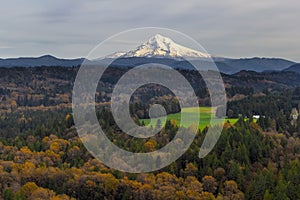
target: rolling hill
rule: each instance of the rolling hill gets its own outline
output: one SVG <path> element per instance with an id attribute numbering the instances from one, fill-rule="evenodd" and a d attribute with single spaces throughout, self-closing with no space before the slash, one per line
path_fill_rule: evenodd
<path id="1" fill-rule="evenodd" d="M 79 66 L 84 60 L 83 58 L 73 59 L 60 59 L 50 55 L 43 55 L 45 56 L 37 57 L 26 57 L 14 58 L 0 59 L 0 67 L 29 67 L 48 66 L 57 66 L 68 67 Z"/>
<path id="2" fill-rule="evenodd" d="M 298 64 L 295 64 L 283 70 L 283 71 L 287 71 L 300 73 L 300 63 L 296 63 Z"/>

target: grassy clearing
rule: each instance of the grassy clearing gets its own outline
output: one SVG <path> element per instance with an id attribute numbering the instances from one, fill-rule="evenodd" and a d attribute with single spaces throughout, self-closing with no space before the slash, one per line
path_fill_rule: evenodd
<path id="1" fill-rule="evenodd" d="M 210 124 L 210 120 L 212 119 L 212 124 L 219 124 L 223 121 L 222 120 L 217 118 L 215 115 L 216 108 L 206 107 L 190 107 L 188 108 L 183 108 L 181 112 L 179 113 L 171 114 L 167 115 L 167 119 L 170 120 L 175 120 L 177 124 L 181 122 L 181 113 L 187 114 L 188 118 L 188 119 L 183 122 L 182 122 L 181 126 L 186 127 L 188 127 L 193 124 L 194 121 L 197 121 L 197 116 L 200 111 L 200 119 L 199 128 L 202 130 L 207 126 Z M 146 126 L 151 126 L 155 127 L 157 123 L 158 119 L 161 121 L 163 126 L 165 121 L 163 117 L 159 117 L 161 118 L 157 118 L 152 119 L 152 121 L 149 119 L 140 119 L 140 123 L 144 122 Z M 224 121 L 228 121 L 232 124 L 236 123 L 238 119 L 236 118 L 229 118 L 231 119 L 227 119 Z"/>

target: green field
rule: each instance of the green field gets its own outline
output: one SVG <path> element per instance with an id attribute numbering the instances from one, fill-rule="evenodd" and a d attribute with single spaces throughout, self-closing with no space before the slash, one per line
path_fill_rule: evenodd
<path id="1" fill-rule="evenodd" d="M 211 117 L 212 119 L 212 124 L 219 124 L 223 121 L 220 119 L 216 118 L 215 113 L 216 108 L 206 107 L 190 107 L 188 108 L 183 108 L 180 113 L 171 114 L 167 115 L 167 119 L 170 120 L 176 120 L 176 124 L 180 123 L 181 117 L 181 112 L 188 114 L 188 120 L 181 124 L 181 126 L 185 127 L 189 127 L 197 119 L 197 115 L 200 111 L 200 119 L 199 128 L 202 130 L 207 126 L 210 124 Z M 149 119 L 140 119 L 140 123 L 144 122 L 146 126 L 151 126 L 155 127 L 157 123 L 157 120 L 160 119 L 162 123 L 163 126 L 164 124 L 164 118 L 160 117 L 162 118 L 156 118 L 152 119 L 152 121 Z M 232 118 L 228 119 L 225 119 L 225 121 L 229 121 L 232 124 L 236 123 L 238 119 L 236 118 Z"/>

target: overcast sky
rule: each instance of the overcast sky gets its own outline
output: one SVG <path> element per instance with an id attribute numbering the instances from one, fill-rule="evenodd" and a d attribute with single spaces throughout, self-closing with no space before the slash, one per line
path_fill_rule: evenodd
<path id="1" fill-rule="evenodd" d="M 51 54 L 55 56 L 68 58 L 85 57 L 94 46 L 114 34 L 132 28 L 151 26 L 170 28 L 184 33 L 190 36 L 200 43 L 210 54 L 229 57 L 281 57 L 300 62 L 300 0 L 294 0 L 211 0 L 190 0 L 185 1 L 179 0 L 166 1 L 160 0 L 143 1 L 139 0 L 48 0 L 13 0 L 2 2 L 0 8 L 0 57 L 40 56 L 46 54 Z"/>

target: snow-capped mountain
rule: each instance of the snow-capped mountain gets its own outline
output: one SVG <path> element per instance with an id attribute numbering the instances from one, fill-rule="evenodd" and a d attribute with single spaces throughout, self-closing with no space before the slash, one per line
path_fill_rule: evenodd
<path id="1" fill-rule="evenodd" d="M 49 66 L 63 66 L 65 67 L 80 66 L 83 61 L 91 65 L 109 65 L 114 67 L 129 68 L 148 63 L 156 64 L 157 63 L 169 66 L 178 69 L 194 69 L 184 58 L 188 58 L 192 59 L 194 63 L 197 63 L 205 68 L 207 66 L 211 65 L 212 61 L 213 60 L 220 71 L 227 74 L 231 74 L 236 73 L 242 70 L 250 70 L 258 72 L 267 71 L 278 71 L 286 69 L 286 71 L 294 71 L 287 68 L 297 63 L 296 62 L 278 58 L 261 58 L 257 57 L 253 58 L 233 59 L 224 57 L 216 57 L 206 53 L 201 52 L 188 48 L 176 43 L 171 39 L 158 34 L 157 34 L 144 43 L 132 50 L 127 52 L 117 52 L 106 57 L 93 60 L 83 59 L 85 58 L 71 59 L 61 59 L 48 55 L 37 57 L 28 57 L 0 59 L 0 67 L 26 67 Z"/>
<path id="2" fill-rule="evenodd" d="M 107 56 L 107 58 L 111 58 L 126 57 L 124 58 L 133 57 L 159 57 L 180 58 L 186 57 L 191 58 L 209 58 L 213 57 L 209 54 L 194 50 L 183 46 L 176 43 L 171 39 L 167 37 L 165 37 L 159 34 L 156 34 L 156 35 L 152 37 L 146 42 L 139 46 L 135 49 L 127 52 L 118 52 L 111 55 Z"/>

